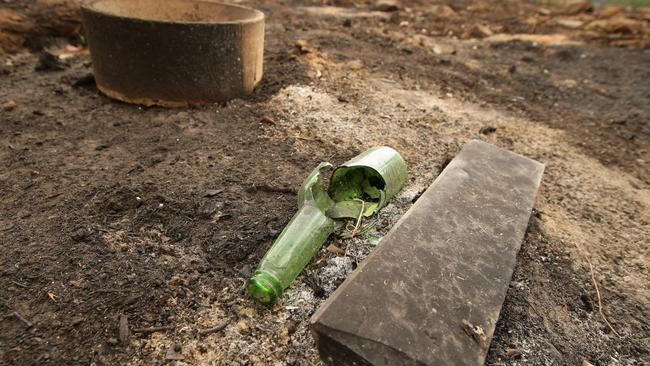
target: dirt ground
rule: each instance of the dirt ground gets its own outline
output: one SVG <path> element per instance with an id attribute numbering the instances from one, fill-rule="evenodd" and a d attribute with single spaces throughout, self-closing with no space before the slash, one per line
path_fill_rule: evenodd
<path id="1" fill-rule="evenodd" d="M 469 139 L 481 139 L 546 163 L 546 172 L 486 363 L 496 365 L 650 365 L 650 57 L 647 9 L 585 7 L 578 9 L 510 1 L 423 1 L 403 3 L 395 10 L 342 1 L 297 2 L 272 0 L 251 3 L 267 14 L 264 81 L 251 97 L 213 106 L 188 109 L 145 108 L 116 102 L 100 94 L 92 81 L 90 57 L 84 51 L 66 59 L 61 70 L 41 70 L 42 48 L 53 51 L 80 39 L 74 13 L 66 12 L 64 36 L 47 27 L 28 34 L 15 29 L 15 16 L 34 17 L 23 5 L 40 1 L 2 2 L 0 32 L 13 44 L 0 55 L 0 165 L 0 365 L 110 364 L 320 365 L 308 327 L 309 316 L 373 247 L 373 237 L 384 235 Z M 266 308 L 248 298 L 243 287 L 252 270 L 296 209 L 296 191 L 303 179 L 321 160 L 339 164 L 373 145 L 390 145 L 402 153 L 410 167 L 407 186 L 379 216 L 365 223 L 369 235 L 347 240 L 335 235 L 329 242 L 347 250 L 346 256 L 323 249 L 278 303 Z M 601 319 L 589 262 L 601 293 L 603 310 L 618 336 Z M 120 319 L 128 321 L 129 340 L 119 336 Z M 198 331 L 220 325 L 222 329 L 203 336 Z"/>

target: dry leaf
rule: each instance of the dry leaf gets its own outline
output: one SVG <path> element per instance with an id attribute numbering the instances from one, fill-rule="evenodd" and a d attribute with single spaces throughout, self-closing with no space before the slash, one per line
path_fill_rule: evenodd
<path id="1" fill-rule="evenodd" d="M 69 284 L 73 286 L 79 288 L 77 287 L 81 287 L 81 280 L 73 280 L 69 281 Z"/>
<path id="2" fill-rule="evenodd" d="M 333 244 L 331 244 L 325 249 L 330 252 L 341 255 L 345 255 L 346 253 L 347 252 L 343 249 Z"/>

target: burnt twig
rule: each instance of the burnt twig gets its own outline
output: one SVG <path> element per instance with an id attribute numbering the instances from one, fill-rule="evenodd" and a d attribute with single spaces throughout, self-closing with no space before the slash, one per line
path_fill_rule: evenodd
<path id="1" fill-rule="evenodd" d="M 19 312 L 14 311 L 11 315 L 21 321 L 26 327 L 26 329 L 29 329 L 33 327 L 33 324 L 18 313 Z"/>
<path id="2" fill-rule="evenodd" d="M 604 322 L 608 327 L 616 336 L 620 337 L 619 333 L 615 330 L 608 320 L 604 313 L 602 301 L 600 292 L 598 284 L 595 275 L 594 271 L 593 266 L 589 258 L 585 256 L 590 268 L 591 277 L 597 296 L 599 311 L 601 317 Z"/>
<path id="3" fill-rule="evenodd" d="M 269 185 L 265 183 L 260 184 L 254 184 L 252 187 L 248 188 L 248 192 L 254 193 L 258 191 L 272 193 L 298 194 L 296 188 L 286 187 L 278 187 Z"/>
<path id="4" fill-rule="evenodd" d="M 13 283 L 15 285 L 26 289 L 29 288 L 28 286 L 19 282 L 12 280 L 11 283 Z"/>
<path id="5" fill-rule="evenodd" d="M 158 327 L 138 328 L 132 330 L 133 333 L 153 333 L 163 331 L 172 330 L 176 327 L 172 326 L 160 326 Z"/>
<path id="6" fill-rule="evenodd" d="M 205 329 L 199 331 L 198 334 L 202 336 L 214 333 L 222 330 L 226 328 L 230 322 L 230 320 L 229 319 L 224 321 L 213 327 Z"/>
<path id="7" fill-rule="evenodd" d="M 594 286 L 597 297 L 598 303 L 599 313 L 603 321 L 607 326 L 616 336 L 620 337 L 619 333 L 615 330 L 607 318 L 604 312 L 603 307 L 600 290 L 595 276 L 595 272 L 591 261 L 588 255 L 582 247 L 576 243 L 574 243 L 583 256 L 587 262 L 589 266 L 591 277 L 592 282 Z"/>

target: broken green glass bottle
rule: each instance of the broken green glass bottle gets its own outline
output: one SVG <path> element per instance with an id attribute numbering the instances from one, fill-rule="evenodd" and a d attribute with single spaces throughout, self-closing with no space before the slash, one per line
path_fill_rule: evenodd
<path id="1" fill-rule="evenodd" d="M 251 296 L 265 304 L 273 303 L 300 273 L 314 256 L 329 236 L 350 219 L 357 219 L 362 216 L 370 216 L 386 205 L 389 199 L 399 192 L 406 180 L 406 163 L 397 151 L 389 147 L 373 147 L 334 170 L 331 178 L 329 190 L 325 190 L 321 178 L 322 171 L 332 167 L 331 163 L 321 163 L 302 184 L 298 194 L 299 210 L 287 225 L 263 258 L 254 275 L 249 282 L 248 289 Z"/>

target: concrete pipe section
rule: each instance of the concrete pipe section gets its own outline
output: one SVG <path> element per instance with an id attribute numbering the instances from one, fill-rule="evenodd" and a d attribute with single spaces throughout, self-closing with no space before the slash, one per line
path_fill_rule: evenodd
<path id="1" fill-rule="evenodd" d="M 198 0 L 91 0 L 82 6 L 83 22 L 90 48 L 96 82 L 99 89 L 108 96 L 128 103 L 169 107 L 181 107 L 207 104 L 224 101 L 251 93 L 263 75 L 264 14 L 257 10 L 245 7 Z"/>

